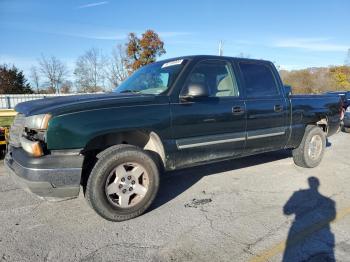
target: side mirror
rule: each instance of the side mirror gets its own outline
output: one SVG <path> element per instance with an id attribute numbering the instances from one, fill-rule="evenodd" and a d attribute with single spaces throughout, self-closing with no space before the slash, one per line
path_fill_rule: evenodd
<path id="1" fill-rule="evenodd" d="M 288 85 L 284 85 L 285 96 L 288 97 L 291 95 L 292 95 L 292 87 Z"/>
<path id="2" fill-rule="evenodd" d="M 209 91 L 207 87 L 205 85 L 201 84 L 189 84 L 183 91 L 180 96 L 180 99 L 185 101 L 192 100 L 196 98 L 200 98 L 209 97 Z"/>

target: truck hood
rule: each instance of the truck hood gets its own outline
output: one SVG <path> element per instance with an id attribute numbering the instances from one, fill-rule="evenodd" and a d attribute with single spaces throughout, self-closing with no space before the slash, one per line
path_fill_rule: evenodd
<path id="1" fill-rule="evenodd" d="M 160 99 L 153 95 L 136 94 L 105 93 L 107 94 L 92 94 L 76 95 L 64 96 L 34 100 L 20 103 L 15 107 L 16 111 L 27 116 L 39 114 L 50 113 L 54 115 L 58 115 L 80 111 L 92 110 L 102 108 L 136 105 L 140 104 L 144 105 L 150 103 L 155 103 L 155 101 Z M 164 100 L 164 98 L 160 100 Z"/>

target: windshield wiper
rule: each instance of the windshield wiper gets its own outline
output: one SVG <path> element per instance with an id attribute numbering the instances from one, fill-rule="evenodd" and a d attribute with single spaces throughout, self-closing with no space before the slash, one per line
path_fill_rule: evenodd
<path id="1" fill-rule="evenodd" d="M 136 90 L 126 89 L 128 90 L 124 90 L 118 93 L 134 93 L 137 94 L 142 92 L 140 90 Z"/>

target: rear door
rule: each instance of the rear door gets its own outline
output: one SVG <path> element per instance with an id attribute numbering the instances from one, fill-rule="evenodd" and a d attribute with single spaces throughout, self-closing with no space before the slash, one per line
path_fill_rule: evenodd
<path id="1" fill-rule="evenodd" d="M 278 80 L 274 74 L 274 68 L 271 63 L 263 61 L 253 61 L 243 60 L 238 62 L 238 66 L 240 70 L 242 81 L 244 84 L 247 115 L 247 134 L 246 153 L 250 154 L 255 152 L 279 149 L 284 147 L 287 140 L 288 122 L 288 106 L 287 101 L 281 93 Z"/>
<path id="2" fill-rule="evenodd" d="M 210 94 L 209 97 L 202 98 L 191 101 L 179 101 L 171 104 L 172 123 L 173 135 L 176 142 L 177 149 L 175 158 L 177 167 L 192 165 L 196 163 L 232 157 L 237 156 L 242 154 L 244 149 L 246 137 L 245 129 L 246 121 L 246 115 L 245 104 L 237 83 L 236 75 L 229 60 L 222 59 L 211 59 L 199 61 L 189 73 L 182 90 L 192 84 L 198 84 L 203 85 L 208 88 Z"/>

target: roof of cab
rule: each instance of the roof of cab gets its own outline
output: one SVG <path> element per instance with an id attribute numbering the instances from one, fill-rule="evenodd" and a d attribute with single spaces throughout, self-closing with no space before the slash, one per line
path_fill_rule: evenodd
<path id="1" fill-rule="evenodd" d="M 260 62 L 264 62 L 271 63 L 271 61 L 259 59 L 242 58 L 238 57 L 221 56 L 213 55 L 192 55 L 188 56 L 185 56 L 175 57 L 157 61 L 158 62 L 166 62 L 183 59 L 197 60 L 208 59 L 228 59 L 240 61 Z"/>

